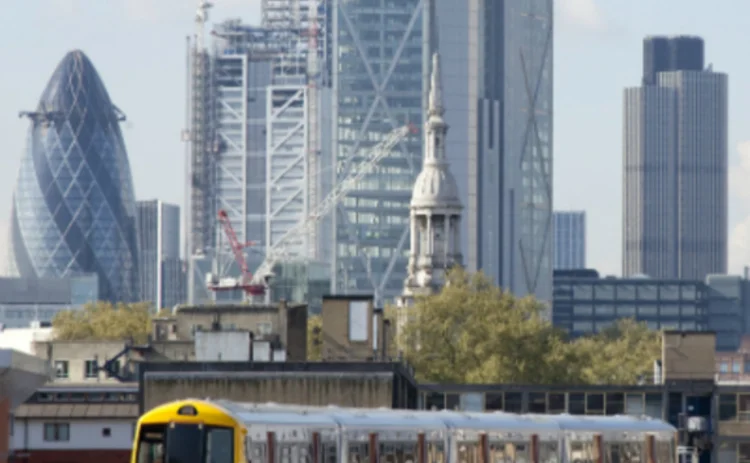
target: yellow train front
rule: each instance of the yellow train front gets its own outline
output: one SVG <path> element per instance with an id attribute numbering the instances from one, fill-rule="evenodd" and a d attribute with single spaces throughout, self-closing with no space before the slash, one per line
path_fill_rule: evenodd
<path id="1" fill-rule="evenodd" d="M 245 462 L 244 445 L 245 427 L 225 410 L 210 402 L 195 400 L 186 400 L 166 404 L 155 408 L 142 416 L 137 424 L 133 451 L 131 457 L 131 463 L 236 463 Z"/>
<path id="2" fill-rule="evenodd" d="M 556 462 L 587 462 L 608 463 L 628 461 L 647 463 L 676 463 L 677 430 L 666 422 L 649 418 L 624 416 L 521 415 L 501 412 L 483 413 L 374 409 L 243 403 L 189 399 L 160 406 L 143 415 L 138 422 L 131 463 L 351 463 L 408 463 L 476 463 L 492 461 L 539 463 Z"/>

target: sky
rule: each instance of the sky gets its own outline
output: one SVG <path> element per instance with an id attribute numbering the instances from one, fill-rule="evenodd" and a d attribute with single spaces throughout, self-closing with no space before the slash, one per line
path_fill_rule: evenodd
<path id="1" fill-rule="evenodd" d="M 587 211 L 587 265 L 607 275 L 620 275 L 621 262 L 622 196 L 622 94 L 625 87 L 639 85 L 642 61 L 642 40 L 647 34 L 698 34 L 706 40 L 706 60 L 716 71 L 729 73 L 730 273 L 740 273 L 750 259 L 750 86 L 750 61 L 740 49 L 746 39 L 750 2 L 740 0 L 555 0 L 554 89 L 554 209 Z M 185 125 L 185 38 L 194 32 L 195 0 L 27 0 L 6 4 L 0 51 L 0 137 L 4 158 L 0 170 L 0 262 L 4 262 L 12 196 L 29 121 L 18 118 L 18 111 L 34 109 L 51 73 L 68 50 L 82 49 L 94 63 L 115 104 L 129 116 L 123 130 L 138 199 L 158 199 L 182 205 L 184 196 L 184 148 L 179 136 Z M 240 18 L 250 23 L 259 23 L 260 0 L 215 0 L 210 19 Z"/>

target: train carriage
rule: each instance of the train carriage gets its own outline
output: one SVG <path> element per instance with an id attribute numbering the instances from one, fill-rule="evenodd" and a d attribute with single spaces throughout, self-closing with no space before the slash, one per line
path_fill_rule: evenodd
<path id="1" fill-rule="evenodd" d="M 132 463 L 242 463 L 247 462 L 294 463 L 301 462 L 324 463 L 419 463 L 540 462 L 675 463 L 676 429 L 665 422 L 648 418 L 621 416 L 521 415 L 502 412 L 474 413 L 455 411 L 428 411 L 344 408 L 335 406 L 321 407 L 268 404 L 245 404 L 232 402 L 189 399 L 162 405 L 143 415 L 137 424 Z"/>

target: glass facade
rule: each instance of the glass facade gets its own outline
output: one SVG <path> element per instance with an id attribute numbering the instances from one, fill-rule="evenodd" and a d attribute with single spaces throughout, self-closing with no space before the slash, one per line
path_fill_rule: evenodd
<path id="1" fill-rule="evenodd" d="M 377 2 L 369 0 L 333 0 L 332 16 L 333 62 L 333 162 L 340 166 L 336 171 L 336 182 L 340 181 L 348 174 L 350 165 L 360 159 L 360 153 L 382 141 L 390 131 L 409 123 L 421 128 L 423 116 L 423 88 L 426 66 L 423 39 L 424 1 L 408 0 Z M 407 263 L 409 223 L 409 205 L 415 178 L 421 168 L 422 133 L 408 137 L 374 168 L 341 203 L 336 214 L 332 214 L 334 233 L 330 237 L 335 247 L 332 272 L 334 276 L 332 291 L 339 294 L 368 293 L 380 300 L 393 298 L 402 292 Z"/>
<path id="2" fill-rule="evenodd" d="M 139 290 L 135 202 L 129 164 L 119 124 L 123 116 L 113 104 L 94 66 L 82 52 L 74 51 L 67 54 L 56 69 L 41 97 L 37 110 L 26 114 L 32 121 L 20 169 L 12 207 L 11 251 L 12 272 L 23 277 L 64 277 L 85 272 L 98 275 L 100 299 L 127 302 L 138 300 Z"/>
<path id="3" fill-rule="evenodd" d="M 140 300 L 151 302 L 153 309 L 170 308 L 185 301 L 184 293 L 186 278 L 179 252 L 180 236 L 180 206 L 165 203 L 159 200 L 137 201 L 139 242 L 140 248 L 139 260 L 141 283 L 140 282 L 141 295 Z"/>
<path id="4" fill-rule="evenodd" d="M 554 212 L 554 265 L 555 269 L 583 269 L 586 265 L 586 241 L 585 212 L 581 211 L 577 212 Z"/>
<path id="5" fill-rule="evenodd" d="M 588 278 L 569 278 L 556 276 L 554 287 L 553 318 L 554 325 L 566 331 L 573 337 L 594 333 L 611 326 L 617 319 L 630 318 L 646 322 L 651 329 L 698 330 L 707 330 L 709 318 L 708 288 L 702 282 L 640 279 Z"/>

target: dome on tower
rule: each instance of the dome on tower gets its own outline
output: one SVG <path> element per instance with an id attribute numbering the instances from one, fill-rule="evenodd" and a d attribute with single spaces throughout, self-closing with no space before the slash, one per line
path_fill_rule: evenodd
<path id="1" fill-rule="evenodd" d="M 461 208 L 462 206 L 459 197 L 457 184 L 454 177 L 447 169 L 431 168 L 424 168 L 417 177 L 412 194 L 411 207 L 442 207 Z"/>
<path id="2" fill-rule="evenodd" d="M 462 208 L 456 181 L 449 169 L 448 163 L 445 157 L 445 138 L 448 127 L 443 118 L 444 110 L 442 102 L 439 56 L 436 52 L 433 56 L 431 83 L 429 99 L 428 117 L 426 124 L 426 139 L 422 170 L 416 179 L 412 194 L 411 207 L 448 208 Z"/>

